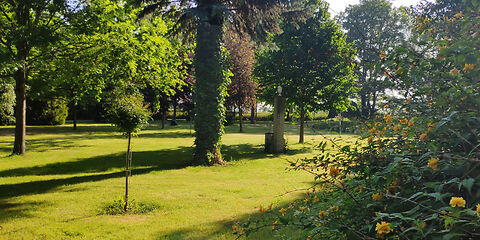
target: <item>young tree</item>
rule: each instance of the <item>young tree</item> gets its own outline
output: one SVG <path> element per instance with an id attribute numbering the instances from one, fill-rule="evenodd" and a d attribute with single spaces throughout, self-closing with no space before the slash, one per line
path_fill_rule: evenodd
<path id="1" fill-rule="evenodd" d="M 407 18 L 403 16 L 399 9 L 394 8 L 391 3 L 385 0 L 363 0 L 357 5 L 350 5 L 339 16 L 342 26 L 347 32 L 347 40 L 353 43 L 357 50 L 358 63 L 355 68 L 359 80 L 358 82 L 361 112 L 362 118 L 370 118 L 375 114 L 377 101 L 387 88 L 391 85 L 384 73 L 377 63 L 389 53 L 396 46 L 401 45 L 407 32 Z"/>
<path id="2" fill-rule="evenodd" d="M 306 114 L 311 111 L 335 109 L 345 110 L 349 102 L 348 97 L 353 93 L 354 87 L 353 61 L 354 51 L 351 44 L 347 43 L 344 35 L 334 21 L 330 19 L 327 10 L 327 4 L 319 6 L 313 17 L 304 22 L 293 24 L 286 24 L 282 26 L 283 33 L 274 37 L 273 42 L 278 48 L 260 53 L 254 73 L 259 82 L 259 88 L 264 97 L 273 98 L 276 93 L 276 88 L 280 85 L 283 89 L 282 96 L 286 97 L 287 102 L 293 104 L 300 114 L 300 132 L 299 142 L 304 142 L 304 123 Z"/>
<path id="3" fill-rule="evenodd" d="M 256 39 L 266 36 L 268 32 L 274 32 L 279 30 L 278 23 L 283 14 L 291 18 L 298 18 L 303 16 L 305 11 L 302 11 L 305 1 L 295 0 L 249 0 L 241 1 L 219 0 L 181 0 L 177 1 L 159 0 L 136 0 L 141 3 L 146 2 L 151 4 L 144 8 L 144 14 L 159 10 L 180 12 L 179 22 L 181 27 L 196 31 L 196 45 L 194 62 L 196 82 L 195 87 L 195 130 L 196 137 L 193 163 L 209 165 L 223 162 L 220 151 L 221 139 L 223 132 L 224 104 L 224 92 L 226 75 L 222 58 L 221 47 L 224 25 L 228 20 L 236 31 L 253 35 Z M 287 8 L 292 11 L 288 14 L 284 14 Z M 311 0 L 306 2 L 316 2 L 316 0 Z"/>
<path id="4" fill-rule="evenodd" d="M 256 88 L 257 84 L 251 80 L 251 75 L 253 70 L 254 58 L 254 53 L 252 45 L 248 37 L 241 37 L 234 32 L 230 31 L 224 37 L 225 46 L 229 52 L 229 59 L 231 63 L 231 70 L 233 75 L 231 78 L 231 82 L 227 88 L 228 96 L 226 99 L 226 105 L 234 108 L 238 108 L 239 112 L 239 122 L 240 132 L 243 132 L 243 112 L 254 105 L 256 102 Z"/>
<path id="5" fill-rule="evenodd" d="M 132 134 L 138 133 L 143 127 L 147 125 L 151 115 L 151 113 L 146 105 L 144 104 L 143 97 L 135 88 L 131 89 L 128 89 L 124 91 L 114 92 L 112 95 L 108 109 L 110 121 L 117 126 L 119 131 L 123 133 L 127 136 L 128 140 L 126 156 L 125 181 L 125 194 L 124 199 L 125 203 L 124 208 L 125 213 L 128 209 L 128 198 L 129 194 L 128 189 L 128 178 L 131 174 L 131 170 L 130 168 L 132 159 L 131 142 Z"/>

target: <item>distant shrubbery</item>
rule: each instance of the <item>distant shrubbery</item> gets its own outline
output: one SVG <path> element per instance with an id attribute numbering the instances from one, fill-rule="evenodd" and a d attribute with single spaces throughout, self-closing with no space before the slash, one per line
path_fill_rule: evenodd
<path id="1" fill-rule="evenodd" d="M 68 101 L 63 98 L 56 98 L 52 100 L 44 101 L 32 100 L 28 106 L 27 113 L 27 124 L 32 125 L 63 125 L 68 115 Z"/>

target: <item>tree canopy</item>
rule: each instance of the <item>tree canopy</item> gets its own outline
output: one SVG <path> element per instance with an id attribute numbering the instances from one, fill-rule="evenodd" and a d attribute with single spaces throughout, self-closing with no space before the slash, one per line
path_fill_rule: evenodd
<path id="1" fill-rule="evenodd" d="M 285 23 L 282 27 L 283 32 L 272 39 L 276 48 L 260 53 L 254 73 L 259 83 L 259 91 L 266 98 L 273 98 L 276 93 L 276 88 L 280 85 L 283 89 L 282 96 L 296 107 L 300 114 L 301 127 L 300 134 L 300 142 L 303 142 L 303 121 L 307 112 L 332 109 L 345 110 L 349 102 L 348 97 L 353 91 L 354 78 L 353 69 L 354 50 L 351 44 L 347 43 L 345 35 L 340 31 L 339 27 L 329 16 L 326 9 L 326 5 L 322 5 L 313 17 L 304 22 L 296 23 Z"/>

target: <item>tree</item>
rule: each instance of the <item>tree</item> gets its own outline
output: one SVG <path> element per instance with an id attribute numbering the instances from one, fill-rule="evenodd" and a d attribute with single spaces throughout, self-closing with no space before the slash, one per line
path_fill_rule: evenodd
<path id="1" fill-rule="evenodd" d="M 226 73 L 221 51 L 224 24 L 229 21 L 235 30 L 247 34 L 252 34 L 256 40 L 266 36 L 268 32 L 279 31 L 278 24 L 282 14 L 290 18 L 301 18 L 304 14 L 303 7 L 306 1 L 276 0 L 248 0 L 242 1 L 220 0 L 182 0 L 178 1 L 158 0 L 148 1 L 136 0 L 140 3 L 147 2 L 151 4 L 144 8 L 143 16 L 156 10 L 179 13 L 179 25 L 184 31 L 188 29 L 196 32 L 196 43 L 194 63 L 196 82 L 194 90 L 195 94 L 195 147 L 193 164 L 201 164 L 210 165 L 223 162 L 220 150 L 223 131 L 224 104 Z M 288 7 L 290 13 L 286 13 Z M 314 0 L 306 2 L 317 2 Z"/>
<path id="2" fill-rule="evenodd" d="M 256 102 L 256 82 L 251 81 L 251 75 L 253 70 L 254 58 L 254 52 L 250 40 L 246 37 L 242 38 L 234 32 L 231 31 L 224 35 L 224 39 L 225 45 L 229 53 L 229 59 L 231 63 L 231 70 L 233 75 L 227 89 L 228 95 L 226 99 L 226 105 L 234 108 L 238 108 L 240 123 L 239 121 L 240 132 L 243 132 L 243 112 L 254 105 Z"/>
<path id="3" fill-rule="evenodd" d="M 1 33 L 0 42 L 0 63 L 6 67 L 3 72 L 2 78 L 11 77 L 15 80 L 15 93 L 16 97 L 15 118 L 15 140 L 13 150 L 13 154 L 25 154 L 26 118 L 26 84 L 35 72 L 35 65 L 37 57 L 47 53 L 50 55 L 59 52 L 58 49 L 49 48 L 50 44 L 58 41 L 61 30 L 67 26 L 66 22 L 71 16 L 71 12 L 66 2 L 62 0 L 57 1 L 29 0 L 31 1 L 16 0 L 4 1 L 0 3 L 0 29 Z"/>
<path id="4" fill-rule="evenodd" d="M 125 194 L 124 199 L 125 203 L 124 208 L 125 213 L 128 209 L 128 198 L 129 194 L 128 189 L 128 178 L 131 174 L 131 170 L 130 168 L 132 159 L 131 144 L 131 139 L 132 135 L 140 131 L 143 127 L 147 125 L 151 115 L 151 113 L 143 101 L 143 96 L 134 88 L 132 89 L 121 90 L 118 92 L 114 92 L 110 100 L 110 104 L 108 108 L 109 116 L 110 120 L 117 126 L 119 131 L 125 134 L 128 138 L 128 142 L 126 156 L 125 185 Z"/>
<path id="5" fill-rule="evenodd" d="M 407 20 L 398 9 L 393 8 L 391 3 L 385 0 L 363 0 L 357 5 L 350 5 L 339 16 L 342 26 L 347 32 L 347 40 L 353 43 L 357 50 L 358 63 L 355 70 L 359 80 L 358 83 L 360 101 L 361 113 L 364 118 L 370 118 L 375 114 L 377 102 L 382 93 L 391 85 L 384 73 L 377 63 L 389 53 L 396 46 L 401 45 L 405 37 L 407 26 Z"/>
<path id="6" fill-rule="evenodd" d="M 345 110 L 349 102 L 348 98 L 353 92 L 354 77 L 353 66 L 354 51 L 351 44 L 346 43 L 346 38 L 334 21 L 329 18 L 326 4 L 322 4 L 311 18 L 304 22 L 293 24 L 286 23 L 282 27 L 283 33 L 274 37 L 273 42 L 278 48 L 260 53 L 258 57 L 258 62 L 254 73 L 259 82 L 259 88 L 264 98 L 272 98 L 276 93 L 276 88 L 280 85 L 283 89 L 282 96 L 286 97 L 287 102 L 293 104 L 300 114 L 300 132 L 299 142 L 304 142 L 304 123 L 306 114 L 311 111 L 336 109 Z"/>

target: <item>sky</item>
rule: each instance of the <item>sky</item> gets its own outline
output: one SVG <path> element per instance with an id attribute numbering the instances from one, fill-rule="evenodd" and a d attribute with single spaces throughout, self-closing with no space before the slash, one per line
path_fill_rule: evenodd
<path id="1" fill-rule="evenodd" d="M 326 0 L 330 5 L 330 7 L 329 12 L 334 16 L 345 9 L 348 5 L 354 5 L 359 3 L 359 0 Z M 395 7 L 404 6 L 416 5 L 421 0 L 393 0 L 392 2 Z"/>

